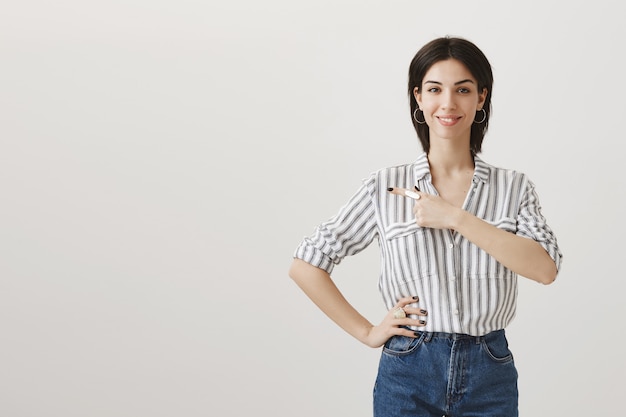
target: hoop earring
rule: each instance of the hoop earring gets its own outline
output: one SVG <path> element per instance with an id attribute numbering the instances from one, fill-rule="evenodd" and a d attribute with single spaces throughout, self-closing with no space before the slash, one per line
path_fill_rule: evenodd
<path id="1" fill-rule="evenodd" d="M 483 109 L 479 110 L 483 112 L 483 117 L 480 121 L 476 121 L 474 118 L 474 123 L 480 124 L 484 122 L 485 121 L 487 116 L 486 117 L 486 112 L 484 108 Z"/>
<path id="2" fill-rule="evenodd" d="M 417 112 L 420 111 L 419 107 L 415 109 L 413 113 L 413 119 L 414 119 L 416 123 L 421 124 L 425 124 L 426 122 L 424 117 L 424 121 L 419 121 Z M 423 112 L 422 113 L 423 115 Z"/>

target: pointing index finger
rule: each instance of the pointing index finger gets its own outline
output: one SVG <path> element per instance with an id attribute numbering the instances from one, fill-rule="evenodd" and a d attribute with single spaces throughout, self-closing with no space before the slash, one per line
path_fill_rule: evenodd
<path id="1" fill-rule="evenodd" d="M 388 191 L 393 194 L 404 196 L 417 200 L 421 198 L 420 194 L 418 192 L 402 188 L 393 188 L 389 187 Z"/>

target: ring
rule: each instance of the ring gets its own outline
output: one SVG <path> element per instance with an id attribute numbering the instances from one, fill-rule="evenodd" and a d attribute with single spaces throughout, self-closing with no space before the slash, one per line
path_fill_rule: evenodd
<path id="1" fill-rule="evenodd" d="M 393 317 L 397 319 L 404 318 L 406 318 L 406 313 L 403 308 L 396 308 L 393 313 Z"/>
<path id="2" fill-rule="evenodd" d="M 404 192 L 405 196 L 412 198 L 416 200 L 418 200 L 421 198 L 420 194 L 416 193 L 412 191 L 407 190 Z"/>

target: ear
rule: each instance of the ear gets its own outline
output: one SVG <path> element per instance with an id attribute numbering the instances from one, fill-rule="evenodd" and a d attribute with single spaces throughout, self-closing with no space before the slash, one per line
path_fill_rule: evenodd
<path id="1" fill-rule="evenodd" d="M 483 88 L 482 92 L 478 97 L 478 101 L 477 105 L 478 105 L 477 111 L 479 111 L 483 108 L 486 98 L 488 94 L 488 90 L 485 88 Z"/>
<path id="2" fill-rule="evenodd" d="M 413 89 L 413 94 L 415 99 L 418 104 L 418 106 L 421 110 L 422 107 L 421 102 L 421 93 L 418 86 Z"/>

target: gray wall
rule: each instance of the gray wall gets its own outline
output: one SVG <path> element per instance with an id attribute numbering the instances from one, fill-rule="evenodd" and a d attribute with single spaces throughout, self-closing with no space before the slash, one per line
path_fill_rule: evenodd
<path id="1" fill-rule="evenodd" d="M 346 335 L 319 312 L 286 276 L 292 253 L 300 239 L 339 208 L 371 170 L 412 160 L 420 150 L 410 122 L 405 87 L 407 66 L 419 46 L 442 35 L 463 36 L 477 43 L 491 60 L 495 75 L 492 121 L 482 156 L 489 163 L 525 171 L 536 184 L 547 218 L 558 236 L 565 258 L 557 283 L 547 287 L 522 279 L 518 317 L 507 331 L 520 373 L 521 416 L 624 415 L 619 378 L 626 370 L 615 335 L 624 327 L 622 244 L 624 203 L 623 176 L 624 67 L 620 43 L 626 34 L 621 16 L 608 1 L 453 2 L 389 1 L 153 1 L 141 0 L 96 2 L 27 0 L 3 5 L 0 19 L 0 414 L 7 417 L 266 416 L 370 416 L 371 394 L 379 354 Z M 386 314 L 376 290 L 378 252 L 374 246 L 338 267 L 334 276 L 348 299 L 374 323 Z"/>

